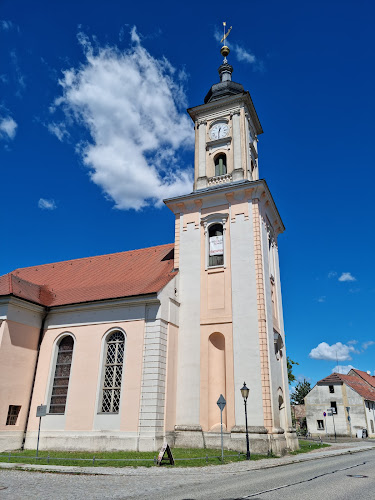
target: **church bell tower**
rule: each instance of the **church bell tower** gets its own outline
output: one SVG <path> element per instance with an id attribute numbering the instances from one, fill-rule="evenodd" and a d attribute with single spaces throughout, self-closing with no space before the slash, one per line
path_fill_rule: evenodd
<path id="1" fill-rule="evenodd" d="M 176 446 L 220 447 L 220 412 L 216 403 L 221 393 L 227 402 L 223 415 L 225 447 L 243 451 L 246 446 L 244 404 L 240 389 L 245 381 L 250 390 L 248 401 L 248 420 L 251 450 L 263 454 L 271 450 L 277 453 L 286 448 L 297 449 L 298 443 L 291 421 L 278 255 L 278 237 L 284 230 L 284 226 L 265 180 L 259 178 L 258 155 L 258 137 L 263 131 L 250 94 L 241 84 L 232 81 L 233 67 L 226 61 L 230 49 L 225 45 L 220 49 L 224 59 L 219 68 L 220 81 L 212 85 L 202 104 L 187 110 L 195 125 L 195 171 L 193 193 L 166 200 L 166 205 L 175 213 L 175 268 L 179 270 L 178 298 L 180 310 L 177 356 L 176 407 L 174 434 Z"/>

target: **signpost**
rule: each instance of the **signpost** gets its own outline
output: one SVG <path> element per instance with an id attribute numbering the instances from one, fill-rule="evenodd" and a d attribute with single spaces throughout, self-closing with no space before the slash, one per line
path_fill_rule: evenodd
<path id="1" fill-rule="evenodd" d="M 324 423 L 326 432 L 326 438 L 328 435 L 326 420 L 326 414 L 327 416 L 326 412 L 323 412 L 324 419 Z"/>
<path id="2" fill-rule="evenodd" d="M 334 433 L 335 437 L 335 442 L 337 442 L 337 438 L 336 434 L 334 418 L 334 414 L 336 410 L 337 409 L 330 407 L 332 408 L 328 408 L 327 411 L 328 416 L 332 416 L 333 420 Z"/>
<path id="3" fill-rule="evenodd" d="M 221 418 L 221 443 L 222 459 L 222 463 L 223 461 L 223 431 L 222 414 L 224 409 L 226 405 L 226 401 L 223 395 L 221 394 L 217 402 L 218 407 L 219 406 Z"/>
<path id="4" fill-rule="evenodd" d="M 350 414 L 350 407 L 348 406 L 347 405 L 346 409 L 348 416 L 347 418 L 349 423 L 350 429 L 350 437 L 352 437 L 352 431 L 351 422 L 351 418 L 349 412 Z"/>
<path id="5" fill-rule="evenodd" d="M 39 417 L 39 422 L 38 433 L 37 444 L 36 457 L 38 457 L 39 445 L 40 434 L 41 420 L 42 417 L 46 416 L 47 412 L 47 405 L 41 405 L 37 407 L 36 417 Z"/>

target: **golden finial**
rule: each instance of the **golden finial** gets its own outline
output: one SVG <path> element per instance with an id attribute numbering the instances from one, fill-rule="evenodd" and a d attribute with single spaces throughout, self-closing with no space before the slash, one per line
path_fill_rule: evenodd
<path id="1" fill-rule="evenodd" d="M 223 22 L 223 27 L 224 33 L 222 38 L 220 42 L 223 43 L 223 46 L 222 47 L 220 51 L 226 62 L 226 58 L 230 52 L 230 50 L 228 46 L 224 44 L 224 42 L 230 33 L 232 29 L 232 25 L 227 32 L 225 32 L 226 26 L 226 22 Z"/>

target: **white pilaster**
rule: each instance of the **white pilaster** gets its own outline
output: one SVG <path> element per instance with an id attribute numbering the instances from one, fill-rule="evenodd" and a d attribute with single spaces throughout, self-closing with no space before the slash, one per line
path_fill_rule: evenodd
<path id="1" fill-rule="evenodd" d="M 241 144 L 240 121 L 240 112 L 233 114 L 232 118 L 233 128 L 233 179 L 234 181 L 238 180 L 243 179 L 244 175 L 241 162 Z"/>
<path id="2" fill-rule="evenodd" d="M 252 207 L 249 203 L 249 216 L 247 221 L 241 213 L 231 224 L 231 253 L 232 287 L 233 335 L 235 414 L 235 421 L 237 426 L 245 426 L 244 405 L 240 390 L 245 381 L 250 390 L 248 405 L 248 421 L 250 426 L 263 426 L 263 412 L 261 374 L 259 351 L 258 316 L 257 305 L 257 292 L 256 287 L 252 216 Z"/>
<path id="3" fill-rule="evenodd" d="M 183 231 L 183 223 L 181 223 L 180 264 L 180 300 L 181 304 L 178 349 L 177 403 L 176 408 L 176 425 L 196 426 L 200 424 L 199 405 L 200 399 L 200 275 L 201 271 L 200 228 L 196 228 L 194 223 L 187 224 L 187 228 Z"/>
<path id="4" fill-rule="evenodd" d="M 152 450 L 157 448 L 163 440 L 166 378 L 167 338 L 167 323 L 160 319 L 155 319 L 156 315 L 154 311 L 155 306 L 146 307 L 146 318 L 144 344 L 142 381 L 139 426 L 139 450 Z"/>

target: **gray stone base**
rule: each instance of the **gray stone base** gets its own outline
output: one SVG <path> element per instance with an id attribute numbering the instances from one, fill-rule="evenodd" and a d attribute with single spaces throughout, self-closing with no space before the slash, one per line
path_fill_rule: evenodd
<path id="1" fill-rule="evenodd" d="M 23 440 L 23 431 L 0 431 L 0 452 L 16 450 L 21 448 Z"/>
<path id="2" fill-rule="evenodd" d="M 165 439 L 171 447 L 221 449 L 221 432 L 204 432 L 200 426 L 176 426 L 174 431 L 169 431 L 164 434 L 139 434 L 134 432 L 98 431 L 87 432 L 55 431 L 42 431 L 40 437 L 40 450 L 95 451 L 159 451 Z M 249 427 L 249 436 L 250 452 L 265 455 L 272 453 L 276 455 L 282 455 L 289 450 L 293 451 L 299 448 L 295 430 L 290 428 L 285 433 L 283 429 L 274 429 L 270 433 L 263 427 Z M 223 432 L 223 444 L 225 449 L 246 453 L 246 435 L 244 427 L 236 426 L 229 432 Z M 19 449 L 22 443 L 23 433 L 0 433 L 0 451 Z M 36 449 L 37 437 L 37 432 L 28 432 L 25 444 L 25 449 Z"/>
<path id="3" fill-rule="evenodd" d="M 175 447 L 180 448 L 204 448 L 205 446 L 203 434 L 201 426 L 181 426 L 175 426 L 174 436 L 175 434 Z"/>
<path id="4" fill-rule="evenodd" d="M 241 167 L 240 169 L 237 169 L 233 170 L 232 175 L 233 182 L 234 181 L 238 181 L 243 179 L 244 177 L 244 172 Z"/>
<path id="5" fill-rule="evenodd" d="M 196 182 L 196 189 L 200 189 L 205 188 L 208 186 L 208 180 L 206 176 L 204 177 L 199 177 Z"/>
<path id="6" fill-rule="evenodd" d="M 137 432 L 94 431 L 90 432 L 52 431 L 42 431 L 40 435 L 40 441 L 39 446 L 40 450 L 55 450 L 78 451 L 138 451 L 139 441 L 139 436 Z M 25 449 L 36 449 L 37 441 L 37 432 L 31 432 L 29 431 L 26 436 Z M 150 445 L 155 446 L 155 443 L 151 440 Z"/>

